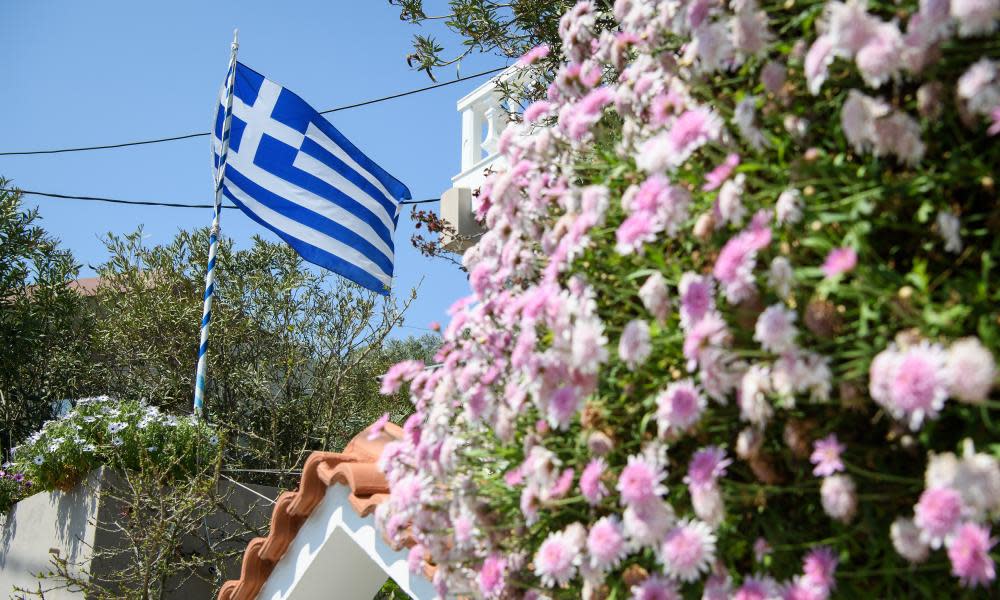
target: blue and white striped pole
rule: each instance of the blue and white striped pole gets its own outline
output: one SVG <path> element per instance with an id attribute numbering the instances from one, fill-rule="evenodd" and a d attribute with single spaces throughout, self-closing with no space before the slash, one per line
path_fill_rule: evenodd
<path id="1" fill-rule="evenodd" d="M 204 299 L 193 406 L 195 415 L 199 417 L 203 416 L 203 411 L 206 382 L 208 339 L 215 282 L 215 266 L 217 254 L 223 181 L 229 145 L 236 67 L 236 59 L 238 47 L 238 30 L 235 30 L 231 50 L 231 56 L 226 84 L 226 100 L 218 167 L 215 174 L 215 190 L 214 217 L 210 233 L 210 243 Z"/>

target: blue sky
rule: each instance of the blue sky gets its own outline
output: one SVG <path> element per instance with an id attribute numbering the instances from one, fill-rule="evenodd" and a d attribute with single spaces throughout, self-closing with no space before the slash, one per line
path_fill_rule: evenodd
<path id="1" fill-rule="evenodd" d="M 0 54 L 6 88 L 0 96 L 0 151 L 96 145 L 206 131 L 211 124 L 216 93 L 224 76 L 233 28 L 240 29 L 239 60 L 294 91 L 320 110 L 429 85 L 427 75 L 410 70 L 405 62 L 416 27 L 398 20 L 398 11 L 383 0 L 283 2 L 242 1 L 146 3 L 120 0 L 90 3 L 9 1 L 0 4 Z M 0 158 L 0 174 L 24 189 L 61 193 L 211 204 L 212 192 L 209 140 L 205 137 L 142 147 L 67 154 Z M 486 80 L 481 78 L 396 100 L 329 115 L 331 122 L 358 146 L 409 187 L 415 199 L 439 197 L 460 169 L 460 118 L 454 102 Z M 88 276 L 107 256 L 100 238 L 109 231 L 124 233 L 142 226 L 151 244 L 169 241 L 178 229 L 211 224 L 211 210 L 123 206 L 25 196 L 26 204 L 40 207 L 44 227 L 72 251 Z M 469 290 L 464 275 L 446 262 L 421 257 L 408 242 L 413 228 L 406 208 L 396 232 L 395 290 L 402 295 L 423 279 L 406 325 L 424 328 L 432 321 L 443 321 L 448 304 Z M 279 239 L 237 211 L 223 213 L 222 231 L 244 247 L 255 232 L 273 241 Z M 467 58 L 460 70 L 468 75 L 505 64 L 497 56 Z M 403 329 L 400 334 L 420 334 L 419 329 Z M 451 72 L 438 74 L 440 81 L 455 75 Z M 444 42 L 450 41 L 443 31 L 435 31 Z"/>

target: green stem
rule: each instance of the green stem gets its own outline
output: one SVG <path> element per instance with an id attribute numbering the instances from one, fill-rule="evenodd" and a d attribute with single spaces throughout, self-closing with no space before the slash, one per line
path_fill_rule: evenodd
<path id="1" fill-rule="evenodd" d="M 905 484 L 913 486 L 918 486 L 923 484 L 923 480 L 919 479 L 899 476 L 881 472 L 873 472 L 850 463 L 845 462 L 847 469 L 852 473 L 877 481 L 891 481 Z"/>

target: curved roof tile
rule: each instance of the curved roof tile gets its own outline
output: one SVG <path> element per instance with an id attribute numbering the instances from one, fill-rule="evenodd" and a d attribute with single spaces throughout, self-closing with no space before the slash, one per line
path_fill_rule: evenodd
<path id="1" fill-rule="evenodd" d="M 219 591 L 218 600 L 253 600 L 309 516 L 322 499 L 330 486 L 340 484 L 350 488 L 349 501 L 359 516 L 365 517 L 373 513 L 377 505 L 388 498 L 389 490 L 388 484 L 377 463 L 386 443 L 403 438 L 403 430 L 398 426 L 389 422 L 379 435 L 372 439 L 368 439 L 371 426 L 355 436 L 342 453 L 324 452 L 312 452 L 304 465 L 298 490 L 281 494 L 273 507 L 270 532 L 266 538 L 254 538 L 248 545 L 244 553 L 240 579 L 227 581 Z"/>

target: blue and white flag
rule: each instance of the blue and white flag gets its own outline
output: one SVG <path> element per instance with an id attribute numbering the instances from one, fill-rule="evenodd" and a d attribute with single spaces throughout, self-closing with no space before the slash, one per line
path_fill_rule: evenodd
<path id="1" fill-rule="evenodd" d="M 412 198 L 407 187 L 366 156 L 302 98 L 237 62 L 229 143 L 222 182 L 222 193 L 251 218 L 271 230 L 292 246 L 305 260 L 332 271 L 376 292 L 388 294 L 393 273 L 394 251 L 393 239 L 401 200 Z M 215 166 L 219 168 L 226 103 L 222 95 L 212 138 Z"/>

